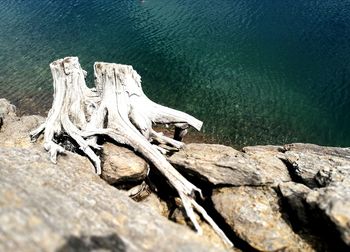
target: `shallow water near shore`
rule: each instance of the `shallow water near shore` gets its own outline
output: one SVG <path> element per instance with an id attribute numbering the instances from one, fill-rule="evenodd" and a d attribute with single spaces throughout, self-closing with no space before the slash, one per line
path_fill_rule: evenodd
<path id="1" fill-rule="evenodd" d="M 52 105 L 52 81 L 48 64 L 56 59 L 72 55 L 79 57 L 82 67 L 88 71 L 88 85 L 93 86 L 92 64 L 96 61 L 114 62 L 132 65 L 142 77 L 144 91 L 154 101 L 189 113 L 204 121 L 203 133 L 212 141 L 238 146 L 262 144 L 279 144 L 291 142 L 309 142 L 326 145 L 350 146 L 350 2 L 340 0 L 288 0 L 282 1 L 260 0 L 222 0 L 218 1 L 198 0 L 147 0 L 143 2 L 135 0 L 68 0 L 64 1 L 42 0 L 2 0 L 0 6 L 0 97 L 5 97 L 18 106 L 21 113 L 39 113 L 44 115 Z"/>

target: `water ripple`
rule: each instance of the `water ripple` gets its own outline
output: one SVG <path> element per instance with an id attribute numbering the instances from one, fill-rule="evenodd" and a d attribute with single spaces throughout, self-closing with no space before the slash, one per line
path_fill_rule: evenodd
<path id="1" fill-rule="evenodd" d="M 350 104 L 350 66 L 347 62 L 350 57 L 350 5 L 348 1 L 323 0 L 296 1 L 292 0 L 279 1 L 257 0 L 222 0 L 218 1 L 200 0 L 147 0 L 143 2 L 130 0 L 69 0 L 65 1 L 43 0 L 1 0 L 0 5 L 0 59 L 3 63 L 0 69 L 0 95 L 8 98 L 27 114 L 37 112 L 43 114 L 50 108 L 52 100 L 52 82 L 48 65 L 52 60 L 69 55 L 78 55 L 82 65 L 89 73 L 88 80 L 90 87 L 93 82 L 92 67 L 93 61 L 107 61 L 132 64 L 142 76 L 145 92 L 154 100 L 191 113 L 203 120 L 205 133 L 217 141 L 239 146 L 250 144 L 277 144 L 296 141 L 302 141 L 335 145 L 350 145 L 350 138 L 348 109 Z"/>

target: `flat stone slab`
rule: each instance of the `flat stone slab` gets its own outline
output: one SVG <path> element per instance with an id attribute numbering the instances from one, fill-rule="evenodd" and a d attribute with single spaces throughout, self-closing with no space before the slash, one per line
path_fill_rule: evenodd
<path id="1" fill-rule="evenodd" d="M 187 173 L 192 173 L 216 185 L 222 184 L 239 186 L 240 185 L 259 185 L 274 184 L 285 181 L 290 181 L 291 179 L 287 168 L 281 160 L 274 156 L 266 156 L 258 154 L 254 155 L 250 155 L 236 150 L 227 146 L 212 144 L 189 144 L 169 158 L 170 163 Z"/>
<path id="2" fill-rule="evenodd" d="M 216 247 L 204 238 L 198 235 L 187 228 L 171 222 L 158 214 L 153 210 L 128 198 L 126 194 L 109 185 L 97 176 L 92 173 L 92 166 L 88 159 L 71 153 L 59 157 L 59 165 L 52 164 L 44 151 L 35 149 L 7 148 L 0 148 L 0 251 L 145 251 L 223 251 L 222 247 Z"/>

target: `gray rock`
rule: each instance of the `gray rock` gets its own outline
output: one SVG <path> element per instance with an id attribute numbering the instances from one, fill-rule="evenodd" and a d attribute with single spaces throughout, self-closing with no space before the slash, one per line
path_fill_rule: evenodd
<path id="1" fill-rule="evenodd" d="M 312 190 L 306 186 L 302 184 L 291 182 L 285 182 L 287 183 L 283 183 L 279 184 L 279 189 L 282 195 L 286 200 L 290 208 L 295 215 L 297 219 L 300 223 L 302 225 L 307 225 L 309 221 L 308 218 L 306 202 L 306 198 L 307 196 Z"/>
<path id="2" fill-rule="evenodd" d="M 7 121 L 11 121 L 13 117 L 16 117 L 16 107 L 13 105 L 7 100 L 3 98 L 0 98 L 0 130 L 4 124 L 6 124 Z"/>
<path id="3" fill-rule="evenodd" d="M 266 156 L 260 154 L 250 155 L 236 150 L 227 146 L 211 144 L 188 144 L 181 150 L 170 157 L 169 160 L 173 165 L 187 173 L 192 173 L 216 185 L 222 184 L 231 185 L 258 185 L 275 184 L 284 181 L 291 181 L 287 168 L 282 161 L 272 155 Z"/>
<path id="4" fill-rule="evenodd" d="M 161 200 L 156 194 L 152 193 L 151 193 L 141 201 L 139 202 L 142 204 L 152 209 L 157 212 L 161 215 L 167 218 L 169 217 L 170 210 L 169 212 L 169 210 L 166 202 Z"/>
<path id="5" fill-rule="evenodd" d="M 350 165 L 346 164 L 346 165 L 333 166 L 328 166 L 324 167 L 318 171 L 319 172 L 315 175 L 315 179 L 319 186 L 323 186 L 321 187 L 327 186 L 338 183 L 340 182 L 349 184 L 350 187 Z"/>
<path id="6" fill-rule="evenodd" d="M 129 199 L 126 194 L 109 185 L 91 172 L 93 166 L 87 159 L 71 153 L 59 157 L 58 165 L 52 164 L 48 159 L 47 154 L 34 148 L 29 149 L 11 148 L 0 148 L 0 251 L 95 251 L 104 249 L 108 251 L 222 251 L 222 248 L 214 246 L 206 239 L 197 235 L 187 228 L 170 222 L 150 209 Z"/>
<path id="7" fill-rule="evenodd" d="M 335 156 L 343 158 L 350 158 L 350 148 L 331 147 L 325 146 L 321 146 L 313 144 L 299 143 L 291 143 L 293 144 L 288 144 L 284 145 L 285 152 L 286 151 L 291 151 L 308 152 L 319 153 L 321 154 Z"/>
<path id="8" fill-rule="evenodd" d="M 219 237 L 217 233 L 213 230 L 209 224 L 202 219 L 201 219 L 199 215 L 195 213 L 198 223 L 206 236 L 206 238 L 212 242 L 214 244 L 224 246 L 222 239 Z M 186 225 L 190 224 L 190 223 L 186 214 L 183 209 L 175 206 L 170 212 L 170 219 L 173 221 L 182 225 Z M 182 205 L 182 204 L 179 198 L 176 201 L 178 202 L 178 206 Z M 232 251 L 242 251 L 236 248 L 231 248 Z"/>
<path id="9" fill-rule="evenodd" d="M 14 116 L 4 124 L 0 131 L 0 146 L 7 147 L 25 147 L 25 148 L 33 146 L 30 139 L 29 133 L 36 128 L 46 120 L 40 116 L 32 115 L 30 116 L 23 116 L 19 118 Z"/>
<path id="10" fill-rule="evenodd" d="M 103 144 L 103 154 L 102 158 L 103 162 L 102 171 L 102 178 L 106 180 L 108 183 L 112 184 L 124 182 L 130 182 L 141 181 L 145 179 L 147 175 L 149 167 L 148 163 L 144 159 L 140 157 L 133 151 L 127 148 L 108 143 Z"/>
<path id="11" fill-rule="evenodd" d="M 325 185 L 329 182 L 327 179 L 323 179 L 321 174 L 317 181 L 315 177 L 322 170 L 326 172 L 334 169 L 338 170 L 342 170 L 342 167 L 350 167 L 350 149 L 348 148 L 324 147 L 311 144 L 290 144 L 285 146 L 286 151 L 284 154 L 285 160 L 290 163 L 293 168 L 294 175 L 302 182 L 306 185 L 312 188 L 319 187 L 321 182 L 321 186 Z"/>
<path id="12" fill-rule="evenodd" d="M 259 145 L 255 146 L 247 146 L 242 149 L 242 151 L 248 154 L 265 153 L 269 154 L 270 155 L 277 156 L 279 153 L 284 152 L 284 148 L 283 146 L 265 145 Z"/>
<path id="13" fill-rule="evenodd" d="M 340 234 L 343 241 L 350 247 L 350 189 L 349 184 L 345 183 L 337 183 L 327 187 L 318 189 L 310 192 L 307 196 L 306 201 L 312 209 L 316 209 L 321 212 L 328 221 L 333 224 Z"/>
<path id="14" fill-rule="evenodd" d="M 283 219 L 278 202 L 278 197 L 275 191 L 268 187 L 263 188 L 242 186 L 233 188 L 225 188 L 215 191 L 212 197 L 216 210 L 222 215 L 225 220 L 232 228 L 239 237 L 247 242 L 254 248 L 260 251 L 314 251 L 307 243 L 294 233 L 288 223 Z"/>
<path id="15" fill-rule="evenodd" d="M 293 219 L 293 223 L 294 227 L 297 227 L 299 233 L 318 251 L 347 251 L 347 249 L 341 240 L 340 235 L 333 231 L 337 229 L 337 224 L 333 223 L 330 217 L 325 212 L 326 208 L 333 208 L 333 200 L 329 200 L 327 195 L 327 200 L 323 199 L 321 204 L 325 208 L 321 209 L 318 201 L 319 190 L 323 191 L 325 189 L 317 189 L 313 190 L 302 184 L 292 182 L 280 183 L 279 188 L 281 193 L 289 206 L 288 212 Z M 343 230 L 341 226 L 339 230 Z M 346 210 L 350 212 L 350 209 Z"/>
<path id="16" fill-rule="evenodd" d="M 265 145 L 267 146 L 260 145 L 258 146 L 248 146 L 243 148 L 242 151 L 255 159 L 261 160 L 268 164 L 270 164 L 274 166 L 275 167 L 283 167 L 283 171 L 287 171 L 286 167 L 282 160 L 284 160 L 285 159 L 284 154 L 285 149 L 281 146 Z"/>
<path id="17" fill-rule="evenodd" d="M 0 99 L 0 116 L 2 116 L 4 117 L 8 115 L 16 115 L 16 107 L 10 103 L 7 99 L 1 98 Z"/>

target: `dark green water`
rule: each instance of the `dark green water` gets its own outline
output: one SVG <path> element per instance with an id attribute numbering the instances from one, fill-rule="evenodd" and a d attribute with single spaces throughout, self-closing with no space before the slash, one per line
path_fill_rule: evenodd
<path id="1" fill-rule="evenodd" d="M 90 74 L 88 80 L 92 86 L 92 66 L 94 61 L 106 61 L 133 65 L 143 78 L 143 88 L 147 95 L 155 101 L 190 113 L 204 121 L 204 133 L 222 143 L 235 145 L 276 144 L 300 141 L 329 145 L 350 146 L 350 1 L 340 0 L 220 0 L 216 1 L 200 0 L 146 0 L 142 2 L 135 0 L 0 0 L 0 97 L 7 97 L 25 113 L 43 113 L 50 108 L 52 100 L 52 82 L 48 64 L 55 59 L 71 55 L 78 56 L 84 69 Z"/>

